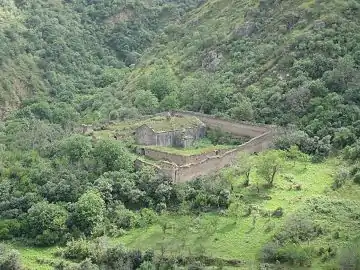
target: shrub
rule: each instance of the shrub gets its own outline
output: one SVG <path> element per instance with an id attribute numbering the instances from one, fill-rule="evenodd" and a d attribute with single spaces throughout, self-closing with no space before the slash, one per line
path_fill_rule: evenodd
<path id="1" fill-rule="evenodd" d="M 317 228 L 313 221 L 308 218 L 303 214 L 295 215 L 289 218 L 284 225 L 283 230 L 276 235 L 275 234 L 275 238 L 282 243 L 298 243 L 302 241 L 306 241 L 311 239 L 315 237 L 318 233 Z"/>
<path id="2" fill-rule="evenodd" d="M 138 223 L 139 219 L 138 215 L 132 211 L 127 209 L 123 206 L 118 206 L 109 214 L 109 218 L 118 228 L 125 229 L 130 229 L 136 227 Z"/>
<path id="3" fill-rule="evenodd" d="M 0 240 L 6 240 L 10 239 L 19 234 L 20 227 L 20 223 L 16 220 L 1 220 L 0 223 Z"/>
<path id="4" fill-rule="evenodd" d="M 342 250 L 341 251 L 339 257 L 339 268 L 342 270 L 347 270 L 351 269 L 357 270 L 355 269 L 360 269 L 360 246 L 359 242 L 354 244 L 350 245 Z"/>
<path id="5" fill-rule="evenodd" d="M 3 270 L 19 270 L 23 269 L 23 268 L 20 261 L 20 257 L 19 253 L 15 250 L 10 249 L 5 245 L 1 244 L 0 247 L 0 269 Z"/>
<path id="6" fill-rule="evenodd" d="M 147 261 L 144 261 L 140 266 L 138 269 L 141 270 L 154 270 L 156 269 L 155 265 L 151 262 Z"/>
<path id="7" fill-rule="evenodd" d="M 205 269 L 201 262 L 200 262 L 197 261 L 193 263 L 188 266 L 188 270 L 200 270 Z"/>
<path id="8" fill-rule="evenodd" d="M 274 263 L 279 259 L 278 254 L 279 245 L 273 242 L 269 242 L 262 247 L 260 255 L 261 261 L 270 263 Z"/>
<path id="9" fill-rule="evenodd" d="M 311 258 L 312 258 L 311 254 L 313 254 L 313 249 L 308 247 L 303 247 L 297 244 L 293 244 L 282 246 L 273 242 L 269 242 L 262 247 L 261 254 L 261 261 L 269 263 L 274 263 L 278 261 L 283 263 L 287 263 L 296 266 L 311 266 Z"/>
<path id="10" fill-rule="evenodd" d="M 342 187 L 346 182 L 349 177 L 349 171 L 347 169 L 343 168 L 342 168 L 335 174 L 332 186 L 332 190 L 333 188 L 334 190 Z"/>
<path id="11" fill-rule="evenodd" d="M 79 239 L 81 240 L 72 241 L 68 242 L 65 247 L 63 251 L 63 257 L 67 259 L 78 261 L 80 261 L 91 257 L 94 251 L 94 247 L 91 242 L 88 241 L 84 239 Z"/>
<path id="12" fill-rule="evenodd" d="M 97 270 L 100 268 L 97 265 L 92 263 L 90 259 L 85 259 L 85 260 L 81 262 L 79 266 L 79 270 Z"/>
<path id="13" fill-rule="evenodd" d="M 145 227 L 155 223 L 157 220 L 157 215 L 155 211 L 151 209 L 147 208 L 142 208 L 140 212 L 140 221 L 139 219 L 140 226 Z"/>
<path id="14" fill-rule="evenodd" d="M 302 247 L 298 245 L 293 245 L 293 244 L 284 247 L 280 249 L 278 254 L 280 262 L 286 262 L 292 265 L 297 266 L 310 266 L 311 264 L 311 258 L 312 258 L 311 254 L 313 253 L 313 249 L 309 247 Z"/>
<path id="15" fill-rule="evenodd" d="M 353 178 L 354 183 L 359 184 L 360 184 L 360 171 L 356 173 Z"/>

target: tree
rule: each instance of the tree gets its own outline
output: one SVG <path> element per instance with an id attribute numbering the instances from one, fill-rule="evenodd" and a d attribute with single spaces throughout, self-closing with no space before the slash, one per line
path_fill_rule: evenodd
<path id="1" fill-rule="evenodd" d="M 270 187 L 273 186 L 274 181 L 276 176 L 276 174 L 278 174 L 282 167 L 284 162 L 283 158 L 284 154 L 284 152 L 280 150 L 270 150 L 260 154 L 257 160 L 256 168 L 257 172 L 258 175 L 262 177 L 266 180 Z"/>
<path id="2" fill-rule="evenodd" d="M 241 153 L 238 158 L 238 161 L 235 168 L 235 173 L 238 174 L 243 175 L 245 176 L 244 187 L 249 186 L 250 182 L 250 176 L 251 170 L 254 166 L 254 160 L 252 156 L 247 153 Z"/>
<path id="3" fill-rule="evenodd" d="M 61 141 L 60 146 L 60 152 L 61 154 L 69 157 L 70 161 L 74 162 L 79 161 L 83 159 L 88 156 L 92 148 L 91 142 L 90 142 L 89 138 L 86 137 L 81 135 L 73 135 Z"/>
<path id="4" fill-rule="evenodd" d="M 294 146 L 296 145 L 292 146 L 285 152 L 285 154 L 286 158 L 292 161 L 293 161 L 293 165 L 295 166 L 295 162 L 298 161 L 305 162 L 309 161 L 309 156 L 299 150 L 298 146 Z"/>
<path id="5" fill-rule="evenodd" d="M 95 232 L 95 229 L 103 223 L 105 210 L 105 203 L 101 196 L 98 192 L 90 190 L 82 195 L 76 203 L 75 203 L 73 216 L 72 219 L 74 225 L 86 235 L 90 235 Z"/>
<path id="6" fill-rule="evenodd" d="M 156 112 L 159 106 L 159 102 L 156 96 L 150 91 L 141 90 L 136 92 L 135 97 L 134 104 L 137 109 L 142 113 L 147 114 L 151 114 Z"/>
<path id="7" fill-rule="evenodd" d="M 159 99 L 157 100 L 162 100 L 164 97 L 177 90 L 177 81 L 176 77 L 170 69 L 165 68 L 161 69 L 157 69 L 148 76 L 147 81 L 147 90 L 149 90 Z"/>
<path id="8" fill-rule="evenodd" d="M 98 141 L 93 150 L 93 154 L 100 168 L 104 171 L 114 171 L 122 169 L 127 170 L 132 170 L 133 167 L 130 156 L 126 149 L 118 142 L 114 140 L 106 139 Z"/>
<path id="9" fill-rule="evenodd" d="M 36 204 L 31 207 L 28 211 L 25 221 L 26 227 L 25 231 L 26 235 L 29 239 L 33 239 L 35 244 L 40 245 L 52 245 L 58 243 L 63 239 L 64 235 L 67 230 L 66 224 L 68 217 L 68 212 L 62 206 L 55 204 L 49 203 L 45 201 Z"/>

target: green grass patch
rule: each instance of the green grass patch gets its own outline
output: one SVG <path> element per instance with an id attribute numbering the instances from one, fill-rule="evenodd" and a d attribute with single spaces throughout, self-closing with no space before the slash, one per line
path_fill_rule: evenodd
<path id="1" fill-rule="evenodd" d="M 203 154 L 209 152 L 216 151 L 214 150 L 229 149 L 234 148 L 234 146 L 226 145 L 209 145 L 209 146 L 198 148 L 193 147 L 185 148 L 166 147 L 156 146 L 146 146 L 146 148 L 147 148 L 164 152 L 174 154 L 186 156 L 196 155 Z"/>
<path id="2" fill-rule="evenodd" d="M 228 259 L 239 259 L 251 264 L 255 262 L 262 246 L 270 240 L 274 232 L 280 228 L 287 217 L 294 213 L 309 199 L 329 192 L 332 181 L 332 176 L 336 167 L 336 163 L 333 159 L 323 164 L 297 163 L 294 167 L 292 163 L 287 163 L 283 174 L 291 172 L 294 176 L 294 182 L 301 184 L 301 191 L 290 190 L 290 184 L 280 174 L 275 181 L 275 186 L 271 189 L 263 187 L 264 181 L 258 177 L 254 171 L 251 175 L 250 187 L 242 188 L 242 178 L 234 178 L 235 192 L 232 204 L 241 203 L 237 211 L 230 211 L 224 216 L 217 214 L 204 214 L 199 217 L 194 216 L 168 215 L 161 217 L 161 222 L 148 228 L 131 230 L 127 235 L 113 241 L 122 242 L 131 247 L 143 249 L 153 248 L 159 252 L 164 248 L 169 255 L 180 253 L 187 254 L 201 254 Z M 279 207 L 284 208 L 284 218 L 264 217 L 261 213 L 268 211 L 272 212 Z M 260 211 L 253 211 L 251 215 L 245 216 L 249 205 L 256 206 Z M 161 224 L 167 223 L 169 227 L 164 234 Z M 240 195 L 242 199 L 236 199 L 235 194 Z M 259 186 L 259 194 L 256 187 Z"/>
<path id="3" fill-rule="evenodd" d="M 26 269 L 47 270 L 52 270 L 53 268 L 51 265 L 52 262 L 57 262 L 61 260 L 55 256 L 54 253 L 56 252 L 57 248 L 58 247 L 44 248 L 27 247 L 19 243 L 15 243 L 17 244 L 11 244 L 12 247 L 20 252 L 21 256 L 21 260 Z"/>

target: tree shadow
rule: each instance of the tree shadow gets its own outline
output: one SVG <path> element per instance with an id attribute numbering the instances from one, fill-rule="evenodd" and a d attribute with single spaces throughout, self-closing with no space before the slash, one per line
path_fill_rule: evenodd
<path id="1" fill-rule="evenodd" d="M 261 202 L 265 200 L 271 200 L 271 196 L 269 195 L 273 187 L 269 187 L 264 185 L 256 185 L 254 184 L 242 190 L 242 200 L 246 203 L 251 204 Z"/>

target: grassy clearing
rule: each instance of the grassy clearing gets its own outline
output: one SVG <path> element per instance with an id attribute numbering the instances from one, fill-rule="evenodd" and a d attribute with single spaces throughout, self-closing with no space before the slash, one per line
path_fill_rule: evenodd
<path id="1" fill-rule="evenodd" d="M 203 154 L 209 152 L 216 151 L 214 150 L 229 149 L 234 148 L 234 146 L 226 145 L 208 145 L 208 146 L 197 148 L 190 147 L 188 148 L 179 148 L 171 147 L 151 146 L 146 146 L 147 148 L 164 152 L 172 154 L 187 156 Z"/>
<path id="2" fill-rule="evenodd" d="M 231 213 L 225 216 L 217 214 L 204 214 L 199 217 L 191 216 L 176 216 L 170 215 L 161 217 L 161 224 L 157 224 L 148 228 L 133 230 L 126 235 L 113 241 L 122 242 L 128 246 L 141 249 L 152 248 L 160 252 L 164 248 L 168 254 L 176 254 L 180 251 L 184 254 L 204 254 L 221 258 L 245 260 L 249 264 L 254 263 L 262 246 L 271 239 L 272 233 L 281 227 L 286 218 L 300 208 L 307 199 L 324 194 L 329 191 L 332 180 L 332 176 L 337 166 L 335 159 L 322 164 L 310 164 L 298 163 L 294 166 L 289 162 L 283 174 L 291 172 L 294 177 L 294 181 L 302 185 L 301 191 L 289 190 L 290 184 L 283 177 L 279 176 L 273 188 L 269 189 L 262 187 L 263 181 L 259 179 L 254 172 L 251 176 L 252 185 L 246 189 L 242 187 L 240 178 L 234 179 L 237 194 L 242 196 L 241 200 L 234 200 L 234 206 L 236 202 L 240 203 L 237 214 Z M 284 218 L 271 218 L 261 216 L 260 212 L 267 211 L 273 211 L 279 207 L 284 208 Z M 244 217 L 248 205 L 256 206 L 260 211 Z M 161 226 L 164 222 L 168 223 L 170 228 L 164 233 Z M 259 182 L 259 194 L 256 187 Z"/>
<path id="3" fill-rule="evenodd" d="M 20 252 L 24 266 L 28 269 L 35 270 L 52 270 L 53 268 L 50 264 L 51 261 L 54 262 L 58 261 L 60 259 L 55 257 L 54 253 L 57 249 L 57 247 L 47 248 L 41 248 L 27 247 L 23 245 L 20 243 L 10 245 L 12 246 Z"/>

